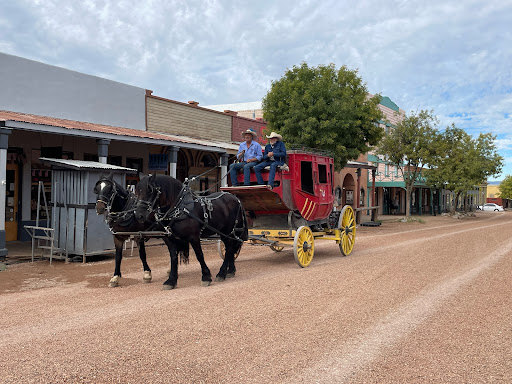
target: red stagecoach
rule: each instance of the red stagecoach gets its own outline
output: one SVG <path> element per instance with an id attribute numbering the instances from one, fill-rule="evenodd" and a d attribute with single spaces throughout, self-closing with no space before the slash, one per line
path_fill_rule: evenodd
<path id="1" fill-rule="evenodd" d="M 334 211 L 333 178 L 334 169 L 333 158 L 326 154 L 307 150 L 289 150 L 287 154 L 287 163 L 276 172 L 275 187 L 271 190 L 265 185 L 257 185 L 255 174 L 251 172 L 251 186 L 223 187 L 222 190 L 236 195 L 241 201 L 246 211 L 249 224 L 249 243 L 254 244 L 262 244 L 269 245 L 273 251 L 279 252 L 286 246 L 293 246 L 296 261 L 302 267 L 308 266 L 313 258 L 315 240 L 335 240 L 344 256 L 351 253 L 355 241 L 356 223 L 353 208 L 347 205 L 340 211 Z M 264 180 L 268 182 L 268 171 L 262 174 Z M 239 181 L 243 183 L 243 174 L 238 174 Z M 222 257 L 223 251 L 219 242 L 219 251 Z"/>

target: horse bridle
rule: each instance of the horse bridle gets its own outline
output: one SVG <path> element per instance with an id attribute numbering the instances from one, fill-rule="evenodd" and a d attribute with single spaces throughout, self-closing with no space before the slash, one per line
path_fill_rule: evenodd
<path id="1" fill-rule="evenodd" d="M 143 200 L 139 199 L 137 200 L 138 204 L 140 204 L 146 207 L 145 209 L 150 213 L 154 212 L 155 210 L 154 206 L 158 200 L 162 192 L 161 193 L 161 188 L 158 186 L 153 186 L 148 183 L 148 190 L 150 187 L 149 195 L 151 196 L 154 194 L 153 198 L 149 200 Z M 156 191 L 155 195 L 154 191 Z"/>
<path id="2" fill-rule="evenodd" d="M 97 181 L 95 188 L 96 187 L 101 183 L 105 182 L 106 183 L 110 183 L 112 186 L 113 193 L 111 194 L 110 198 L 102 194 L 98 193 L 97 203 L 100 202 L 106 205 L 107 214 L 110 214 L 113 202 L 115 198 L 118 193 L 116 185 L 112 180 L 104 179 Z"/>

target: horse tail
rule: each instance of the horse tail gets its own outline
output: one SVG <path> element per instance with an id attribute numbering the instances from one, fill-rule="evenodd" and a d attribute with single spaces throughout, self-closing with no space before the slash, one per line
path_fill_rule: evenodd
<path id="1" fill-rule="evenodd" d="M 248 223 L 246 215 L 245 209 L 242 205 L 241 202 L 239 202 L 241 210 L 241 213 L 243 221 L 243 230 L 242 234 L 240 238 L 245 241 L 249 240 L 248 239 Z"/>
<path id="2" fill-rule="evenodd" d="M 189 243 L 185 241 L 177 240 L 176 239 L 177 246 L 177 250 L 179 254 L 180 261 L 180 265 L 181 263 L 185 264 L 189 264 Z"/>

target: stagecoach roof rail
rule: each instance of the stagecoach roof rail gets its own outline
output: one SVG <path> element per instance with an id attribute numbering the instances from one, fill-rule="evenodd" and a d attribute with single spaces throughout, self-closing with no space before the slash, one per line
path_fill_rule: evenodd
<path id="1" fill-rule="evenodd" d="M 288 152 L 293 153 L 297 153 L 304 152 L 309 153 L 326 156 L 333 157 L 333 153 L 331 151 L 319 149 L 317 148 L 312 148 L 301 145 L 295 144 L 290 144 L 289 147 Z"/>

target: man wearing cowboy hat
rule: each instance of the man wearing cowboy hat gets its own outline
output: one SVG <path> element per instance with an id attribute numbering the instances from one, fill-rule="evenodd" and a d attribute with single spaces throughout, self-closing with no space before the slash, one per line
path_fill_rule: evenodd
<path id="1" fill-rule="evenodd" d="M 277 132 L 273 132 L 268 136 L 266 136 L 269 140 L 270 143 L 266 145 L 265 150 L 263 157 L 263 161 L 254 168 L 258 184 L 263 185 L 264 183 L 261 172 L 266 166 L 270 166 L 268 185 L 271 190 L 274 186 L 274 180 L 277 167 L 283 165 L 286 159 L 286 151 L 284 143 L 282 141 L 282 136 L 276 133 Z"/>
<path id="2" fill-rule="evenodd" d="M 256 132 L 251 129 L 242 132 L 242 137 L 246 140 L 240 144 L 237 156 L 239 162 L 230 165 L 230 174 L 232 186 L 239 186 L 237 176 L 240 169 L 243 169 L 244 175 L 244 186 L 250 186 L 250 169 L 256 165 L 262 158 L 262 149 L 260 144 L 256 140 L 257 136 Z"/>

